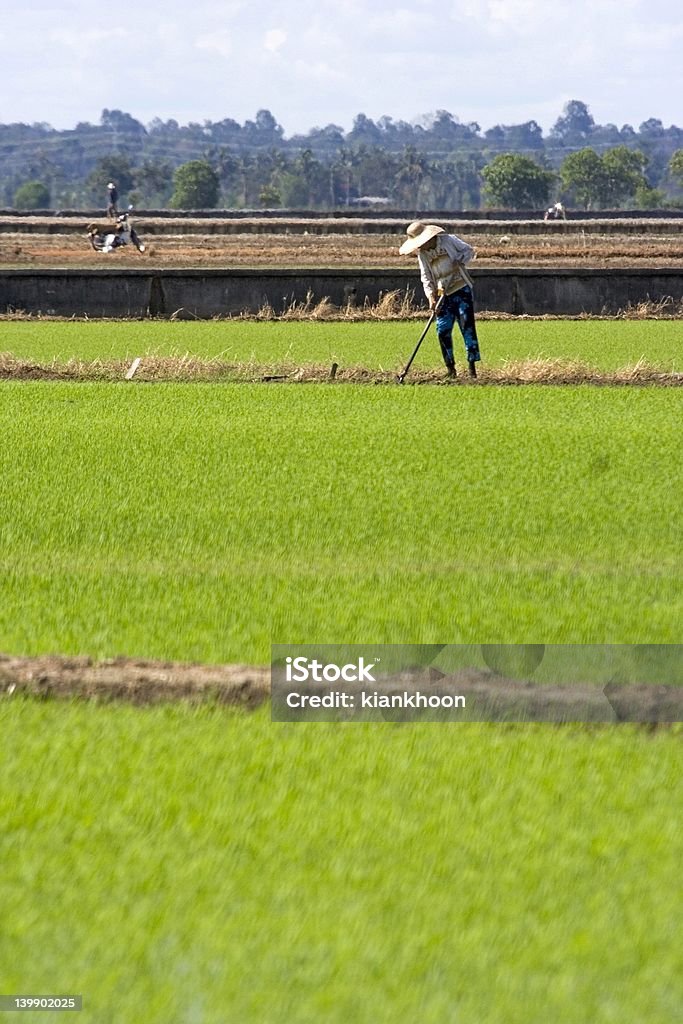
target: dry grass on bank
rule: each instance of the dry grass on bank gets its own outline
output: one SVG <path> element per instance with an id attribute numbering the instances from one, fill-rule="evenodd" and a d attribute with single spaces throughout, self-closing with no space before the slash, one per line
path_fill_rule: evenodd
<path id="1" fill-rule="evenodd" d="M 133 363 L 121 360 L 84 362 L 77 360 L 43 363 L 20 359 L 9 353 L 0 353 L 0 380 L 84 382 L 89 381 L 111 382 L 125 381 L 128 375 L 133 382 L 169 382 L 188 383 L 219 381 L 233 382 L 312 383 L 355 383 L 375 385 L 396 383 L 396 371 L 369 369 L 361 366 L 311 365 L 299 366 L 289 363 L 227 362 L 218 358 L 205 359 L 189 355 L 169 357 L 145 356 Z M 407 380 L 414 384 L 463 385 L 479 387 L 483 385 L 540 385 L 650 386 L 667 387 L 683 385 L 683 373 L 660 370 L 641 361 L 612 371 L 598 369 L 582 362 L 541 358 L 507 362 L 499 367 L 486 367 L 474 381 L 463 375 L 452 381 L 445 378 L 443 370 L 413 370 Z"/>
<path id="2" fill-rule="evenodd" d="M 416 302 L 416 292 L 412 289 L 406 291 L 396 290 L 385 293 L 376 304 L 366 301 L 358 306 L 352 300 L 341 306 L 335 305 L 328 296 L 317 300 L 310 290 L 304 301 L 293 301 L 280 313 L 268 302 L 255 312 L 246 310 L 237 314 L 210 318 L 216 321 L 226 320 L 269 321 L 321 321 L 338 322 L 397 321 L 424 319 L 428 312 L 420 302 Z M 477 318 L 483 320 L 559 321 L 610 320 L 672 320 L 683 319 L 683 301 L 676 301 L 669 295 L 657 301 L 650 300 L 628 305 L 614 312 L 604 311 L 598 314 L 584 313 L 572 315 L 547 313 L 538 315 L 516 314 L 497 311 L 477 310 Z M 87 316 L 59 316 L 28 313 L 20 309 L 0 314 L 0 321 L 89 321 Z M 200 319 L 181 307 L 173 313 L 169 320 Z M 97 320 L 111 320 L 118 319 L 104 317 Z M 136 321 L 142 318 L 129 318 Z"/>

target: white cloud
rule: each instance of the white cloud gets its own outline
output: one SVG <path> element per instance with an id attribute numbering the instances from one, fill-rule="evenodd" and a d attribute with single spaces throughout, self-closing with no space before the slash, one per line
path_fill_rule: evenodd
<path id="1" fill-rule="evenodd" d="M 272 53 L 275 53 L 283 46 L 287 39 L 287 32 L 278 28 L 269 30 L 265 33 L 263 45 L 266 50 Z"/>
<path id="2" fill-rule="evenodd" d="M 243 0 L 220 0 L 216 4 L 206 0 L 197 0 L 193 6 L 197 19 L 206 22 L 214 21 L 219 24 L 232 20 L 238 15 L 247 9 L 247 3 Z M 187 9 L 184 5 L 177 4 L 177 9 L 181 12 Z M 173 7 L 173 0 L 171 0 L 171 11 Z"/>
<path id="3" fill-rule="evenodd" d="M 108 29 L 80 29 L 62 28 L 54 30 L 50 33 L 51 42 L 84 53 L 90 48 L 101 43 L 125 38 L 127 34 L 122 28 Z"/>
<path id="4" fill-rule="evenodd" d="M 633 25 L 628 29 L 624 39 L 625 45 L 634 47 L 641 51 L 646 58 L 654 50 L 662 51 L 675 50 L 679 53 L 683 44 L 683 17 L 678 25 L 663 25 L 651 24 L 645 32 L 641 25 Z"/>
<path id="5" fill-rule="evenodd" d="M 323 80 L 333 82 L 342 82 L 345 78 L 344 74 L 339 71 L 325 61 L 321 61 L 297 59 L 294 63 L 294 68 L 298 76 L 305 79 L 310 79 Z"/>
<path id="6" fill-rule="evenodd" d="M 194 44 L 197 49 L 210 53 L 214 53 L 224 58 L 231 56 L 234 48 L 232 32 L 222 31 L 199 36 L 195 39 Z"/>
<path id="7" fill-rule="evenodd" d="M 557 0 L 552 4 L 545 0 L 462 0 L 451 12 L 452 19 L 457 22 L 465 18 L 476 23 L 482 34 L 498 36 L 504 33 L 544 38 L 549 46 L 563 39 L 562 31 L 565 25 L 580 12 L 582 3 L 568 3 L 564 0 Z"/>
<path id="8" fill-rule="evenodd" d="M 291 45 L 296 44 L 300 52 L 308 54 L 325 54 L 334 59 L 341 59 L 346 60 L 346 48 L 347 44 L 343 36 L 343 32 L 335 32 L 333 27 L 329 25 L 324 25 L 314 21 L 308 24 L 292 41 Z"/>
<path id="9" fill-rule="evenodd" d="M 422 45 L 429 42 L 428 32 L 434 24 L 434 17 L 432 13 L 404 8 L 396 8 L 389 17 L 381 12 L 376 12 L 365 17 L 362 24 L 364 34 L 370 32 L 378 36 L 379 41 L 401 39 L 408 45 L 418 43 Z"/>
<path id="10" fill-rule="evenodd" d="M 523 31 L 529 28 L 535 28 L 539 23 L 543 24 L 547 21 L 542 15 L 537 0 L 490 0 L 488 7 L 488 13 L 491 21 L 495 24 L 501 24 L 505 27 Z"/>

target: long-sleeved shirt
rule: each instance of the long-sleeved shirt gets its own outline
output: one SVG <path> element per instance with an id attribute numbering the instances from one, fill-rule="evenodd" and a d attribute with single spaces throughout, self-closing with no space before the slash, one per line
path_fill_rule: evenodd
<path id="1" fill-rule="evenodd" d="M 464 267 L 475 258 L 475 249 L 455 235 L 443 233 L 436 236 L 436 246 L 428 250 L 422 249 L 418 251 L 418 259 L 423 287 L 428 300 L 432 303 L 436 301 L 440 284 L 444 294 L 448 295 L 466 285 L 472 285 L 471 280 Z"/>

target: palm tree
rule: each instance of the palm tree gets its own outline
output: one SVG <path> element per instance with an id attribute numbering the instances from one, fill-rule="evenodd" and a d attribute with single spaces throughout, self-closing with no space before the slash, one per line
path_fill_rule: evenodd
<path id="1" fill-rule="evenodd" d="M 420 205 L 420 193 L 421 187 L 430 170 L 430 164 L 428 158 L 413 146 L 407 146 L 403 152 L 401 165 L 395 177 L 399 197 L 407 207 L 418 209 Z"/>

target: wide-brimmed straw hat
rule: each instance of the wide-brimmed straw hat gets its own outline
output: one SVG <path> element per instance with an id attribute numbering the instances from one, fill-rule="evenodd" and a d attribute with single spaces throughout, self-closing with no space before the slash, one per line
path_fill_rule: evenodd
<path id="1" fill-rule="evenodd" d="M 439 234 L 444 233 L 444 229 L 434 224 L 425 224 L 419 221 L 416 221 L 407 226 L 406 232 L 409 238 L 400 246 L 399 253 L 402 255 L 410 254 L 417 250 L 430 240 Z"/>

